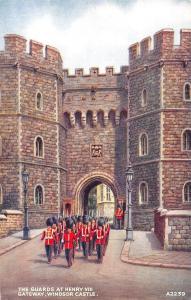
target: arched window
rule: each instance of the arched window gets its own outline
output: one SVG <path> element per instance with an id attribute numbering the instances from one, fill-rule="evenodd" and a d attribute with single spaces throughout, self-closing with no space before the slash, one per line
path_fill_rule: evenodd
<path id="1" fill-rule="evenodd" d="M 91 127 L 93 127 L 93 112 L 89 110 L 88 110 L 86 114 L 86 124 L 90 126 Z"/>
<path id="2" fill-rule="evenodd" d="M 144 133 L 140 136 L 139 147 L 139 152 L 140 156 L 144 156 L 148 154 L 148 138 L 146 134 Z"/>
<path id="3" fill-rule="evenodd" d="M 142 182 L 139 186 L 139 202 L 140 204 L 144 204 L 148 203 L 148 184 L 146 182 Z"/>
<path id="4" fill-rule="evenodd" d="M 0 135 L 0 157 L 1 157 L 3 153 L 2 144 L 2 139 Z"/>
<path id="5" fill-rule="evenodd" d="M 116 125 L 116 114 L 115 110 L 110 110 L 108 115 L 108 119 L 110 123 L 111 123 L 113 127 Z"/>
<path id="6" fill-rule="evenodd" d="M 191 202 L 191 182 L 187 182 L 184 186 L 183 192 L 184 192 L 183 198 L 184 202 Z"/>
<path id="7" fill-rule="evenodd" d="M 141 102 L 143 107 L 146 106 L 147 102 L 147 93 L 146 89 L 143 89 L 142 94 L 142 101 Z"/>
<path id="8" fill-rule="evenodd" d="M 125 126 L 127 123 L 127 111 L 126 110 L 122 110 L 120 113 L 120 124 L 121 126 Z"/>
<path id="9" fill-rule="evenodd" d="M 34 201 L 36 205 L 42 205 L 44 202 L 44 194 L 43 187 L 41 185 L 37 185 L 35 188 L 34 197 Z"/>
<path id="10" fill-rule="evenodd" d="M 38 136 L 38 137 L 35 138 L 35 156 L 37 157 L 41 157 L 42 159 L 44 155 L 43 142 L 42 138 Z"/>
<path id="11" fill-rule="evenodd" d="M 97 113 L 97 123 L 102 127 L 104 127 L 104 112 L 101 110 L 100 109 Z"/>
<path id="12" fill-rule="evenodd" d="M 41 93 L 39 92 L 37 92 L 36 97 L 36 108 L 39 110 L 43 110 L 43 98 Z"/>
<path id="13" fill-rule="evenodd" d="M 184 100 L 189 101 L 191 101 L 191 84 L 189 83 L 185 83 L 184 88 Z"/>
<path id="14" fill-rule="evenodd" d="M 2 186 L 0 184 L 0 204 L 4 203 L 3 202 L 3 195 Z"/>
<path id="15" fill-rule="evenodd" d="M 71 122 L 70 117 L 70 113 L 66 112 L 64 112 L 64 124 L 67 129 L 70 128 L 71 128 Z"/>
<path id="16" fill-rule="evenodd" d="M 75 123 L 78 127 L 82 127 L 82 115 L 81 111 L 76 111 L 75 114 Z"/>
<path id="17" fill-rule="evenodd" d="M 182 141 L 183 150 L 191 150 L 191 129 L 188 129 L 183 132 Z"/>

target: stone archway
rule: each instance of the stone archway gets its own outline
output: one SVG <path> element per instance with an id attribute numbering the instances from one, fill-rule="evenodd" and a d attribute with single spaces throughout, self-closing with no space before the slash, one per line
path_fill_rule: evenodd
<path id="1" fill-rule="evenodd" d="M 95 186 L 102 183 L 107 185 L 108 186 L 109 186 L 113 193 L 115 198 L 115 204 L 116 204 L 119 198 L 120 193 L 119 192 L 119 187 L 113 177 L 106 173 L 102 172 L 91 172 L 91 173 L 85 176 L 81 179 L 79 180 L 74 189 L 75 205 L 75 212 L 78 214 L 83 214 L 83 208 L 84 210 L 83 203 L 85 195 L 85 194 Z"/>

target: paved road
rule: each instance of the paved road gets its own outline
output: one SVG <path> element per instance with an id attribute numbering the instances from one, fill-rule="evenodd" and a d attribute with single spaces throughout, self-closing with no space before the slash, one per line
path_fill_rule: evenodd
<path id="1" fill-rule="evenodd" d="M 33 299 L 42 300 L 47 299 L 51 300 L 62 299 L 78 299 L 119 300 L 126 299 L 135 300 L 143 299 L 147 300 L 170 299 L 191 299 L 191 271 L 134 266 L 120 261 L 120 255 L 125 234 L 123 231 L 111 231 L 111 235 L 106 255 L 102 265 L 96 263 L 96 255 L 87 261 L 83 259 L 81 253 L 77 254 L 75 263 L 71 269 L 66 269 L 66 262 L 63 253 L 59 259 L 53 261 L 52 265 L 48 265 L 46 259 L 43 255 L 44 251 L 44 244 L 40 241 L 38 237 L 0 257 L 0 266 L 1 300 Z M 34 287 L 52 287 L 56 292 L 56 288 L 60 288 L 60 298 L 53 295 L 49 296 L 23 296 Z M 84 288 L 83 292 L 85 292 L 85 286 L 90 288 L 89 296 L 80 297 L 80 293 L 75 291 L 68 297 L 64 296 L 64 287 L 80 287 Z M 187 295 L 178 297 L 172 296 L 166 296 L 167 292 L 172 292 L 170 291 L 185 292 Z M 23 288 L 19 297 L 18 292 L 19 286 Z M 47 294 L 47 289 L 43 295 Z"/>

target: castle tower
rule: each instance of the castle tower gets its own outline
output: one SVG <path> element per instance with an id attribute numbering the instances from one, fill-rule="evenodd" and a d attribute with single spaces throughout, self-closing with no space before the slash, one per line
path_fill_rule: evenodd
<path id="1" fill-rule="evenodd" d="M 23 197 L 22 172 L 24 164 L 29 173 L 28 201 L 29 207 L 29 225 L 35 227 L 44 226 L 44 222 L 47 217 L 54 214 L 60 214 L 61 207 L 60 200 L 64 191 L 65 174 L 64 151 L 64 140 L 65 130 L 62 123 L 62 60 L 57 49 L 46 45 L 45 58 L 43 55 L 43 45 L 35 41 L 30 41 L 30 50 L 28 54 L 26 51 L 26 41 L 23 37 L 16 35 L 5 35 L 5 50 L 0 53 L 1 82 L 0 89 L 1 93 L 0 114 L 0 134 L 2 147 L 0 161 L 0 182 L 2 190 L 2 208 L 23 209 Z"/>
<path id="2" fill-rule="evenodd" d="M 180 37 L 180 46 L 174 46 L 174 32 L 170 29 L 165 29 L 155 34 L 153 44 L 153 49 L 151 49 L 151 38 L 149 37 L 138 43 L 131 46 L 129 50 L 130 65 L 129 80 L 129 135 L 130 145 L 129 158 L 132 162 L 135 172 L 133 200 L 134 198 L 134 221 L 137 225 L 136 219 L 136 215 L 141 211 L 142 216 L 140 224 L 142 223 L 141 228 L 149 228 L 149 224 L 153 227 L 154 208 L 159 208 L 155 213 L 155 231 L 166 248 L 171 249 L 186 249 L 190 246 L 185 234 L 190 225 L 189 220 L 191 205 L 191 133 L 190 129 L 191 107 L 191 62 L 191 30 L 181 30 Z M 177 221 L 181 228 L 177 229 Z"/>

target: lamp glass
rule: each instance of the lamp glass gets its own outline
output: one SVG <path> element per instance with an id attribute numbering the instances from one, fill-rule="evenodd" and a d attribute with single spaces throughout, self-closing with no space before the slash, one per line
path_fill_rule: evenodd
<path id="1" fill-rule="evenodd" d="M 25 168 L 22 173 L 22 179 L 24 184 L 27 184 L 29 180 L 29 174 Z"/>

